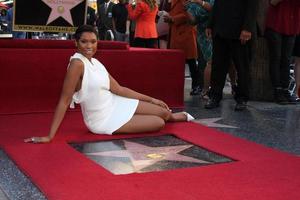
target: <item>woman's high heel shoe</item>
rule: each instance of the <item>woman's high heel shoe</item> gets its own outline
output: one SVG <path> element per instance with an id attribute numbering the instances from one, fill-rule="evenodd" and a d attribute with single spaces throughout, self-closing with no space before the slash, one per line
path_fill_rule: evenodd
<path id="1" fill-rule="evenodd" d="M 187 112 L 183 112 L 186 116 L 187 120 L 186 118 L 186 121 L 191 121 L 195 119 L 195 118 L 188 113 Z"/>

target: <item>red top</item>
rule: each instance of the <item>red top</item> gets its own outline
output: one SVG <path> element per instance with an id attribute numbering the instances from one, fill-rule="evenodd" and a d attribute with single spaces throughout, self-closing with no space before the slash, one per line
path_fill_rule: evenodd
<path id="1" fill-rule="evenodd" d="M 300 33 L 300 0 L 283 0 L 275 6 L 274 6 L 270 4 L 268 11 L 267 19 L 266 23 L 266 27 L 271 29 L 279 33 L 287 35 L 295 35 Z"/>
<path id="2" fill-rule="evenodd" d="M 151 10 L 148 4 L 143 1 L 139 2 L 138 2 L 134 10 L 131 5 L 128 5 L 127 9 L 128 9 L 129 18 L 136 21 L 135 33 L 135 37 L 144 38 L 156 38 L 158 37 L 155 20 L 157 12 L 158 12 L 158 7 L 156 6 Z"/>

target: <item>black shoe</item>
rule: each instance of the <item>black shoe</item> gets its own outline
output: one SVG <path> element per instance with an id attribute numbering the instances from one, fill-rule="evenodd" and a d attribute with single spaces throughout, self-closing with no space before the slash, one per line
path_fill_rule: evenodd
<path id="1" fill-rule="evenodd" d="M 287 98 L 283 96 L 275 96 L 275 101 L 277 104 L 284 105 L 288 104 L 289 102 Z"/>
<path id="2" fill-rule="evenodd" d="M 200 95 L 202 91 L 201 87 L 200 86 L 196 86 L 195 89 L 194 87 L 190 93 L 191 96 Z"/>
<path id="3" fill-rule="evenodd" d="M 238 101 L 236 104 L 235 109 L 233 110 L 238 111 L 242 111 L 246 109 L 247 107 L 247 105 L 245 101 Z"/>
<path id="4" fill-rule="evenodd" d="M 292 93 L 288 90 L 284 90 L 283 95 L 284 93 L 284 98 L 286 98 L 287 104 L 296 104 L 300 103 L 300 99 L 293 93 Z"/>
<path id="5" fill-rule="evenodd" d="M 219 101 L 214 98 L 212 98 L 208 100 L 204 107 L 207 109 L 211 109 L 219 107 Z"/>

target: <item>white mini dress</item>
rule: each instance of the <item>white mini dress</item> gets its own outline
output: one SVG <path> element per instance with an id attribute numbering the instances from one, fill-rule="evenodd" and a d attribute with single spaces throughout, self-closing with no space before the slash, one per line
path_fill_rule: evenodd
<path id="1" fill-rule="evenodd" d="M 80 104 L 85 124 L 91 132 L 98 134 L 111 134 L 129 121 L 135 113 L 139 100 L 135 99 L 131 99 L 113 94 L 110 90 L 110 85 L 109 74 L 103 64 L 98 61 L 99 60 L 92 58 L 90 62 L 86 57 L 79 53 L 75 53 L 70 59 L 80 59 L 84 64 L 84 74 L 82 80 L 81 89 L 77 92 L 74 93 L 72 101 L 70 107 L 74 109 L 74 103 Z"/>

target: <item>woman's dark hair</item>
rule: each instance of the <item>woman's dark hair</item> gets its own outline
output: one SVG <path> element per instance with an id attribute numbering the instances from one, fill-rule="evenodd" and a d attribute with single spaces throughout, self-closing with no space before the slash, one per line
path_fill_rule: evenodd
<path id="1" fill-rule="evenodd" d="M 74 37 L 76 41 L 78 41 L 83 33 L 85 32 L 89 32 L 93 33 L 97 36 L 98 35 L 96 30 L 93 26 L 89 25 L 82 25 L 77 28 L 75 33 L 73 37 Z"/>

